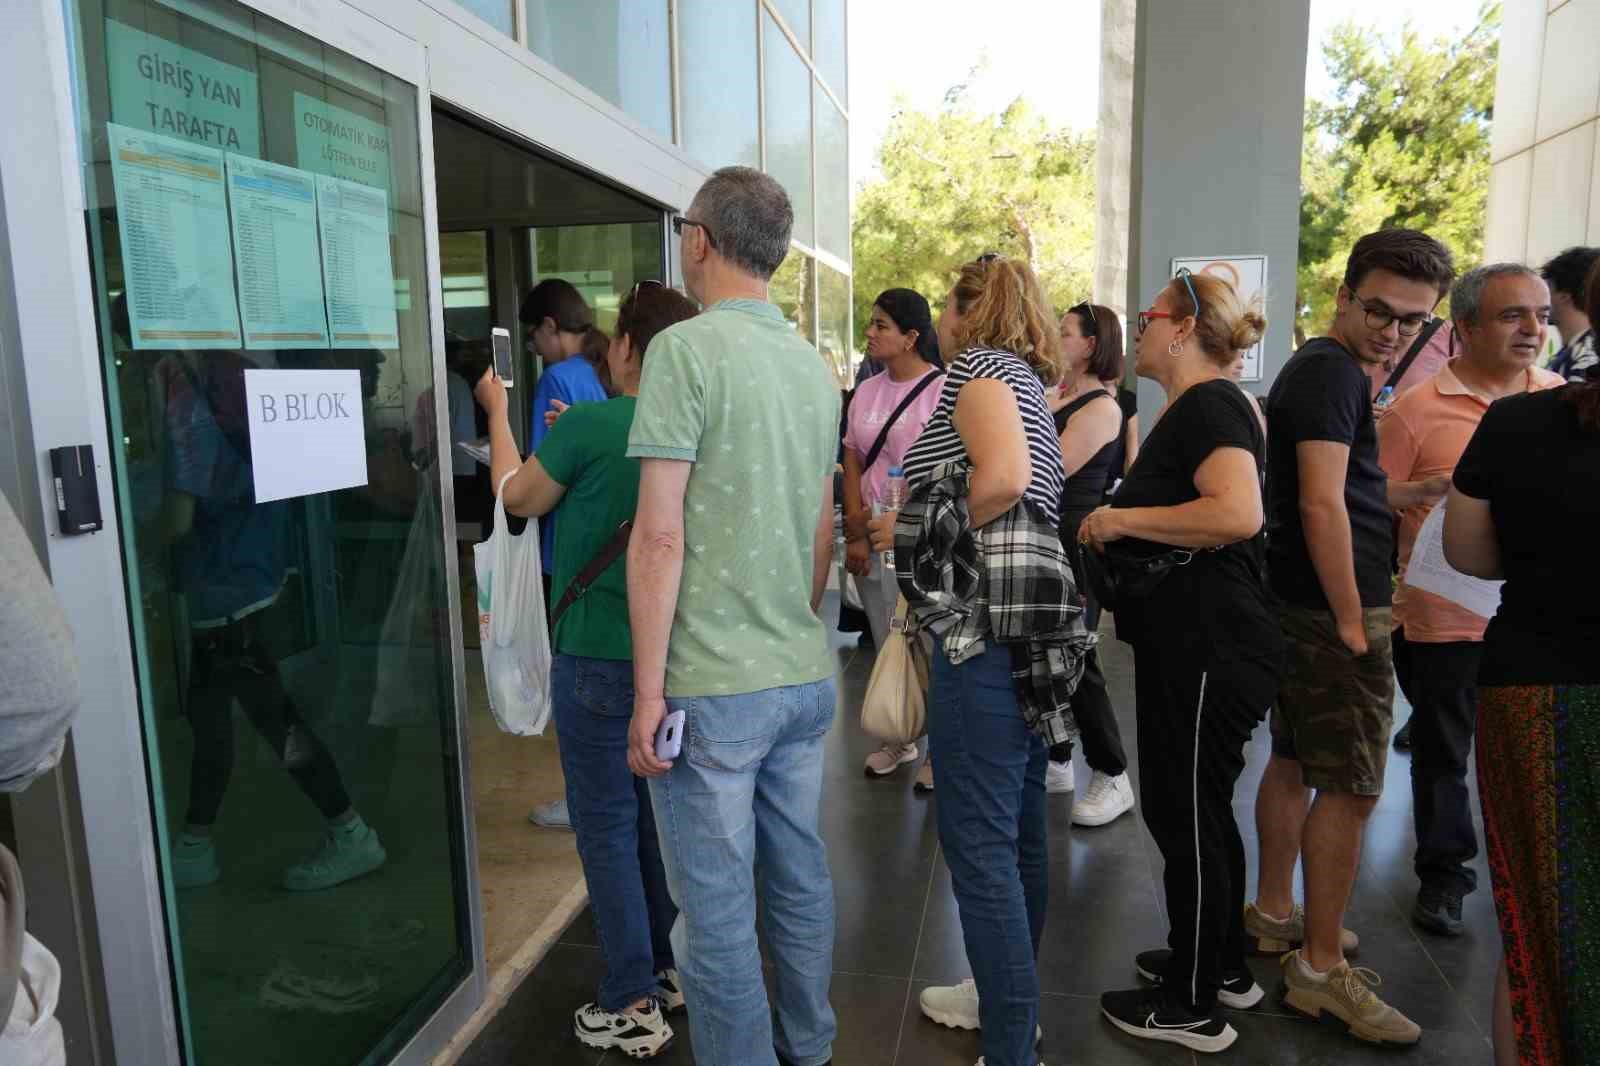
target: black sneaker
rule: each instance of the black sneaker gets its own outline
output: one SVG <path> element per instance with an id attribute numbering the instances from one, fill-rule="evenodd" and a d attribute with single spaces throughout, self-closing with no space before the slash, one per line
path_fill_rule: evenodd
<path id="1" fill-rule="evenodd" d="M 1218 1001 L 1225 1006 L 1235 1009 L 1246 1010 L 1256 1007 L 1265 997 L 1265 992 L 1255 981 L 1252 972 L 1246 969 L 1234 973 L 1224 973 L 1218 991 Z M 1171 957 L 1171 951 L 1167 949 L 1157 949 L 1140 953 L 1136 958 L 1136 968 L 1140 978 L 1159 986 Z"/>
<path id="2" fill-rule="evenodd" d="M 793 1062 L 786 1057 L 774 1047 L 774 1050 L 779 1066 L 796 1066 Z M 821 1066 L 831 1066 L 832 1061 L 831 1059 Z"/>
<path id="3" fill-rule="evenodd" d="M 1236 1041 L 1238 1032 L 1217 1015 L 1196 1015 L 1168 999 L 1158 987 L 1107 992 L 1101 996 L 1102 1014 L 1117 1028 L 1133 1037 L 1177 1044 L 1198 1052 L 1212 1053 L 1224 1051 Z"/>
<path id="4" fill-rule="evenodd" d="M 621 1012 L 606 1011 L 591 1002 L 575 1012 L 574 1034 L 587 1047 L 604 1050 L 614 1048 L 635 1059 L 649 1059 L 660 1053 L 673 1042 L 674 1033 L 656 999 L 650 998 L 643 1009 L 628 1009 Z"/>
<path id="5" fill-rule="evenodd" d="M 1413 921 L 1424 930 L 1440 935 L 1452 937 L 1461 936 L 1464 931 L 1462 912 L 1463 896 L 1449 889 L 1424 887 L 1419 893 L 1412 912 Z"/>
<path id="6" fill-rule="evenodd" d="M 1409 719 L 1393 736 L 1393 746 L 1396 751 L 1407 752 L 1411 751 L 1411 720 Z"/>

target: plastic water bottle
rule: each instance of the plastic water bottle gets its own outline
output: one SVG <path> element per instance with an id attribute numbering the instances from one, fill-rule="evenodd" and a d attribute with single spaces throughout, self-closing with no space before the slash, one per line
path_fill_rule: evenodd
<path id="1" fill-rule="evenodd" d="M 1395 399 L 1395 390 L 1393 386 L 1385 385 L 1380 391 L 1374 402 L 1375 406 L 1381 410 L 1385 410 L 1392 405 Z"/>
<path id="2" fill-rule="evenodd" d="M 898 512 L 906 502 L 908 491 L 907 482 L 901 467 L 896 466 L 889 468 L 883 492 L 875 511 L 880 515 L 885 513 Z M 893 547 L 882 552 L 884 564 L 891 571 L 895 567 Z"/>

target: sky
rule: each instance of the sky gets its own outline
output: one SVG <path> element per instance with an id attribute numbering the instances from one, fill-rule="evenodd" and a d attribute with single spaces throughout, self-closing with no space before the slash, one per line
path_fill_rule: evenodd
<path id="1" fill-rule="evenodd" d="M 960 83 L 982 56 L 989 67 L 972 99 L 983 110 L 997 111 L 1021 94 L 1051 122 L 1086 130 L 1094 127 L 1098 110 L 1099 0 L 950 0 L 851 0 L 849 8 L 851 135 L 851 172 L 855 183 L 874 175 L 876 150 L 902 95 L 912 108 L 936 109 L 951 86 Z M 1311 40 L 1319 43 L 1334 24 L 1347 17 L 1388 31 L 1398 31 L 1407 19 L 1434 35 L 1465 32 L 1476 20 L 1480 0 L 1311 0 Z M 1331 87 L 1317 44 L 1308 60 L 1307 95 L 1324 98 Z"/>

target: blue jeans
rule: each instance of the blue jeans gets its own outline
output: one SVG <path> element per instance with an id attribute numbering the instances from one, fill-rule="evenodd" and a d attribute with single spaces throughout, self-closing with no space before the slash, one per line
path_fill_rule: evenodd
<path id="1" fill-rule="evenodd" d="M 669 894 L 648 787 L 627 766 L 628 732 L 633 709 L 632 663 L 558 654 L 552 664 L 553 707 L 568 804 L 606 970 L 595 1002 L 605 1010 L 620 1011 L 655 991 L 657 971 L 674 967 L 670 931 L 677 913 Z"/>
<path id="2" fill-rule="evenodd" d="M 953 667 L 939 645 L 932 657 L 929 716 L 930 744 L 939 753 L 936 801 L 939 837 L 951 875 L 967 954 L 980 999 L 981 1043 L 987 1066 L 1035 1066 L 1034 1044 L 1040 997 L 1036 960 L 1046 914 L 1048 888 L 1045 774 L 1048 750 L 1023 719 L 1011 678 L 1009 649 L 992 644 L 982 655 Z"/>
<path id="3" fill-rule="evenodd" d="M 816 1066 L 829 1061 L 837 1024 L 828 998 L 835 930 L 834 899 L 825 848 L 818 831 L 824 737 L 835 718 L 835 685 L 833 679 L 734 696 L 668 698 L 669 709 L 685 711 L 684 750 L 669 773 L 650 782 L 669 883 L 681 910 L 672 934 L 698 1066 L 775 1066 L 774 1047 L 797 1066 Z M 760 913 L 775 972 L 776 1029 L 767 999 L 756 932 L 758 879 L 763 903 Z"/>

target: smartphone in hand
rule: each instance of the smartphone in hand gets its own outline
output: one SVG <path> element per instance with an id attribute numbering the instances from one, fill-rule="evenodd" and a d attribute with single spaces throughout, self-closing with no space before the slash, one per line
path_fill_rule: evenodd
<path id="1" fill-rule="evenodd" d="M 655 756 L 663 762 L 669 762 L 677 759 L 681 752 L 683 727 L 686 713 L 680 709 L 669 713 L 663 719 L 658 728 L 655 743 Z"/>
<path id="2" fill-rule="evenodd" d="M 512 345 L 509 330 L 501 327 L 494 327 L 491 332 L 491 337 L 495 374 L 507 388 L 513 387 Z"/>

